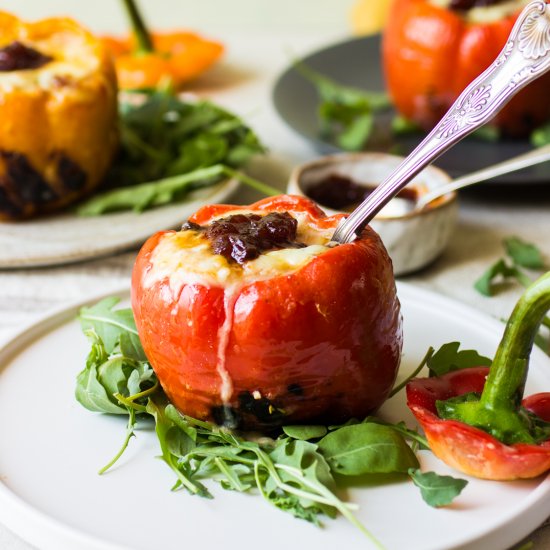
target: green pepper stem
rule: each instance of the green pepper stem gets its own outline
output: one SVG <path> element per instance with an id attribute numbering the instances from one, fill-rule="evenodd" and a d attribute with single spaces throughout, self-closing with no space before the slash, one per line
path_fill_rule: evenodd
<path id="1" fill-rule="evenodd" d="M 143 18 L 136 4 L 135 0 L 123 0 L 123 5 L 129 20 L 137 42 L 137 51 L 141 53 L 149 53 L 154 51 L 154 49 L 151 37 Z"/>
<path id="2" fill-rule="evenodd" d="M 550 272 L 547 272 L 528 287 L 517 303 L 507 324 L 503 336 L 496 353 L 479 403 L 488 409 L 511 410 L 516 410 L 521 402 L 528 370 L 529 358 L 537 332 L 547 312 L 550 308 Z"/>

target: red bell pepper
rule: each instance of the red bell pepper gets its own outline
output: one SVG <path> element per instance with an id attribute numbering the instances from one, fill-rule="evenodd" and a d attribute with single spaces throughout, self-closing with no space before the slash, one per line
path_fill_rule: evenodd
<path id="1" fill-rule="evenodd" d="M 188 415 L 239 428 L 264 428 L 282 424 L 320 421 L 337 423 L 351 417 L 363 417 L 380 406 L 392 388 L 397 372 L 402 344 L 402 323 L 390 259 L 376 233 L 368 229 L 353 243 L 323 248 L 296 267 L 288 266 L 268 276 L 244 276 L 247 267 L 210 252 L 189 264 L 176 261 L 183 242 L 193 229 L 157 233 L 147 241 L 138 255 L 132 278 L 132 307 L 143 347 L 168 397 L 179 410 Z M 213 205 L 201 208 L 189 221 L 206 227 L 215 218 L 226 217 L 239 211 L 263 216 L 273 212 L 286 212 L 299 220 L 298 239 L 302 227 L 328 242 L 342 215 L 327 217 L 312 201 L 296 196 L 277 196 L 246 206 Z M 197 246 L 209 247 L 199 231 L 195 236 Z M 216 262 L 211 273 L 197 271 L 208 265 L 209 258 Z M 233 282 L 227 285 L 220 278 L 223 272 Z M 269 262 L 268 255 L 262 255 L 255 262 Z M 290 252 L 307 253 L 307 248 Z"/>
<path id="2" fill-rule="evenodd" d="M 402 115 L 429 130 L 439 121 L 465 87 L 488 67 L 495 59 L 505 44 L 519 13 L 524 6 L 523 2 L 505 3 L 504 14 L 496 18 L 492 15 L 498 12 L 497 2 L 456 1 L 451 3 L 450 7 L 444 8 L 429 0 L 400 0 L 393 3 L 383 37 L 382 57 L 387 86 L 395 106 Z M 504 134 L 516 137 L 524 136 L 550 119 L 550 103 L 547 99 L 550 82 L 550 74 L 546 74 L 525 88 L 496 116 L 494 123 Z M 486 11 L 486 17 L 478 17 L 477 21 L 472 19 L 470 8 L 475 8 L 477 13 Z M 516 12 L 506 14 L 515 5 Z"/>
<path id="3" fill-rule="evenodd" d="M 508 322 L 502 339 L 490 368 L 483 367 L 458 370 L 436 378 L 413 379 L 407 386 L 407 403 L 424 430 L 432 451 L 447 464 L 467 474 L 485 479 L 506 480 L 536 477 L 550 469 L 550 393 L 539 393 L 522 400 L 530 354 L 536 334 L 544 316 L 550 307 L 550 271 L 529 287 L 518 302 Z"/>

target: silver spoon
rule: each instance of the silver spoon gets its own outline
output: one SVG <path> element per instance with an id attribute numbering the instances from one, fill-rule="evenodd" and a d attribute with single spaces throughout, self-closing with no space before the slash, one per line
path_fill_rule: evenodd
<path id="1" fill-rule="evenodd" d="M 455 179 L 448 184 L 442 186 L 431 190 L 420 196 L 416 202 L 412 203 L 410 210 L 420 210 L 424 208 L 432 201 L 450 192 L 484 181 L 525 168 L 548 161 L 550 161 L 550 144 L 524 154 Z"/>
<path id="2" fill-rule="evenodd" d="M 385 205 L 415 176 L 424 168 L 466 136 L 490 120 L 518 91 L 550 69 L 550 6 L 541 0 L 537 0 L 528 4 L 520 14 L 501 53 L 488 69 L 472 82 L 462 93 L 446 114 L 430 133 L 384 182 L 377 187 L 348 217 L 339 224 L 331 240 L 342 243 L 351 242 Z"/>

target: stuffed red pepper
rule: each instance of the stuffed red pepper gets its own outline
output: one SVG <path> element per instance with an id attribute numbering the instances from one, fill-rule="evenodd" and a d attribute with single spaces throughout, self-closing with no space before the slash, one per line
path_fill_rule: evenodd
<path id="1" fill-rule="evenodd" d="M 215 205 L 202 208 L 179 230 L 157 233 L 145 243 L 136 261 L 132 282 L 132 305 L 142 345 L 169 399 L 183 413 L 233 428 L 250 429 L 304 422 L 340 422 L 351 417 L 364 417 L 382 404 L 394 384 L 402 346 L 402 322 L 390 260 L 377 234 L 368 227 L 354 243 L 339 245 L 329 242 L 341 216 L 328 217 L 313 203 L 301 197 L 275 196 L 248 206 Z"/>

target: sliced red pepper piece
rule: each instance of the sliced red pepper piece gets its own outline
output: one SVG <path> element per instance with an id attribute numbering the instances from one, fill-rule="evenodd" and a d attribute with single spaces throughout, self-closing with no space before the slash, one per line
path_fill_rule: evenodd
<path id="1" fill-rule="evenodd" d="M 521 297 L 509 320 L 491 367 L 470 368 L 452 372 L 437 378 L 415 379 L 407 385 L 407 404 L 421 425 L 434 454 L 451 466 L 467 474 L 484 479 L 507 480 L 536 477 L 550 469 L 550 393 L 540 393 L 522 400 L 530 353 L 535 335 L 545 314 L 550 307 L 550 271 L 532 284 Z"/>

